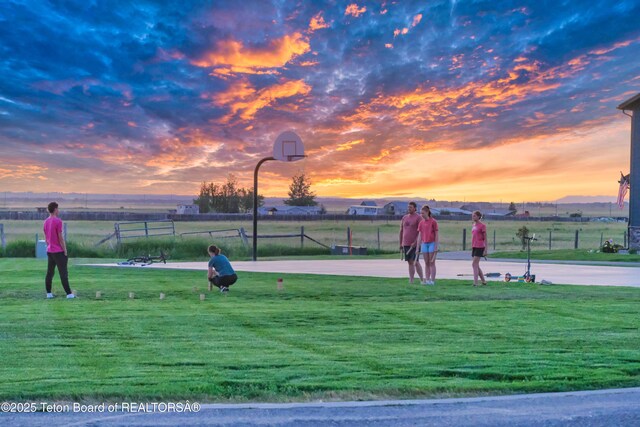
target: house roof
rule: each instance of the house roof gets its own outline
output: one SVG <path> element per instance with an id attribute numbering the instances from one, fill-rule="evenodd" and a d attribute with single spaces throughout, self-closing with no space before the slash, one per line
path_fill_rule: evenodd
<path id="1" fill-rule="evenodd" d="M 445 211 L 451 214 L 469 215 L 473 212 L 464 209 L 449 207 L 443 207 L 439 208 L 431 208 L 432 213 L 435 215 L 439 215 L 442 211 Z"/>
<path id="2" fill-rule="evenodd" d="M 321 207 L 315 206 L 297 206 L 280 205 L 276 206 L 263 206 L 259 208 L 266 211 L 276 210 L 282 212 L 293 211 L 298 210 L 296 211 L 315 212 L 321 210 Z"/>
<path id="3" fill-rule="evenodd" d="M 496 209 L 496 210 L 485 212 L 483 212 L 483 216 L 511 216 L 515 215 L 516 211 L 511 211 L 502 209 Z"/>
<path id="4" fill-rule="evenodd" d="M 617 108 L 621 110 L 633 110 L 640 109 L 640 93 L 638 93 L 638 94 L 620 104 Z"/>
<path id="5" fill-rule="evenodd" d="M 375 201 L 362 201 L 361 204 L 361 206 L 370 206 L 374 207 L 378 205 L 377 204 Z"/>
<path id="6" fill-rule="evenodd" d="M 375 206 L 363 205 L 351 205 L 350 208 L 367 209 L 384 210 L 384 207 Z"/>

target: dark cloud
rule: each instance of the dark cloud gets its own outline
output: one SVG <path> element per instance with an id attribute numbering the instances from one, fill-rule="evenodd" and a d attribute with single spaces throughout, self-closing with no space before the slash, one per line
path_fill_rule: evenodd
<path id="1" fill-rule="evenodd" d="M 349 171 L 378 169 L 377 159 L 400 159 L 397 140 L 416 150 L 439 146 L 445 142 L 455 149 L 499 145 L 521 138 L 546 135 L 603 122 L 614 113 L 622 95 L 638 91 L 640 43 L 639 1 L 512 1 L 356 2 L 348 1 L 292 2 L 252 0 L 240 2 L 127 1 L 105 2 L 3 2 L 0 6 L 0 128 L 0 170 L 30 161 L 51 169 L 61 165 L 80 174 L 98 170 L 137 180 L 144 175 L 199 183 L 208 169 L 196 160 L 227 165 L 230 172 L 249 175 L 258 156 L 268 155 L 277 133 L 295 128 L 322 159 Z M 351 2 L 367 10 L 357 16 L 344 14 Z M 320 16 L 327 28 L 309 29 L 311 19 Z M 56 155 L 33 154 L 41 148 L 53 151 Z"/>

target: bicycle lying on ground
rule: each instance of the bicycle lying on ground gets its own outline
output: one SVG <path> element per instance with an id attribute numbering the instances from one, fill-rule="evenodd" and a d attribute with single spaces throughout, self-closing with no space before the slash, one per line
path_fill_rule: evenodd
<path id="1" fill-rule="evenodd" d="M 130 258 L 127 261 L 119 262 L 118 265 L 137 265 L 144 266 L 152 264 L 161 262 L 165 264 L 169 256 L 162 251 L 160 251 L 160 255 L 156 256 L 148 255 L 142 255 Z"/>

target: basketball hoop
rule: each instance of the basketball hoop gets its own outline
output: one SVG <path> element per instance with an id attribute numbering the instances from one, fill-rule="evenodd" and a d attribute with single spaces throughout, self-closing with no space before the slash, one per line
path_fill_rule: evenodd
<path id="1" fill-rule="evenodd" d="M 305 157 L 304 152 L 304 147 L 301 138 L 295 133 L 291 131 L 285 131 L 279 135 L 274 143 L 273 150 L 273 158 L 280 161 L 291 162 L 299 160 Z"/>
<path id="2" fill-rule="evenodd" d="M 258 225 L 257 221 L 258 211 L 258 172 L 260 167 L 265 161 L 276 160 L 287 162 L 291 162 L 299 160 L 305 157 L 304 152 L 304 147 L 301 138 L 295 133 L 291 131 L 285 131 L 279 135 L 274 143 L 273 150 L 273 156 L 264 158 L 259 161 L 255 168 L 254 173 L 253 208 L 253 220 L 252 257 L 253 261 L 257 261 L 257 231 Z"/>

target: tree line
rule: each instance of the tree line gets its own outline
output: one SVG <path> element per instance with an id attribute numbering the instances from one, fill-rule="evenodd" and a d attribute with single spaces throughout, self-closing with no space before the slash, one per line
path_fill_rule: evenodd
<path id="1" fill-rule="evenodd" d="M 234 175 L 229 175 L 225 183 L 203 182 L 198 195 L 193 201 L 199 208 L 199 213 L 246 213 L 253 211 L 253 202 L 254 194 L 253 189 L 244 188 L 239 185 L 237 180 Z M 315 200 L 316 195 L 311 190 L 311 183 L 308 177 L 304 173 L 300 173 L 292 178 L 288 193 L 289 199 L 283 200 L 284 204 L 290 206 L 315 206 L 318 204 Z M 258 207 L 264 206 L 264 196 L 258 193 Z"/>

